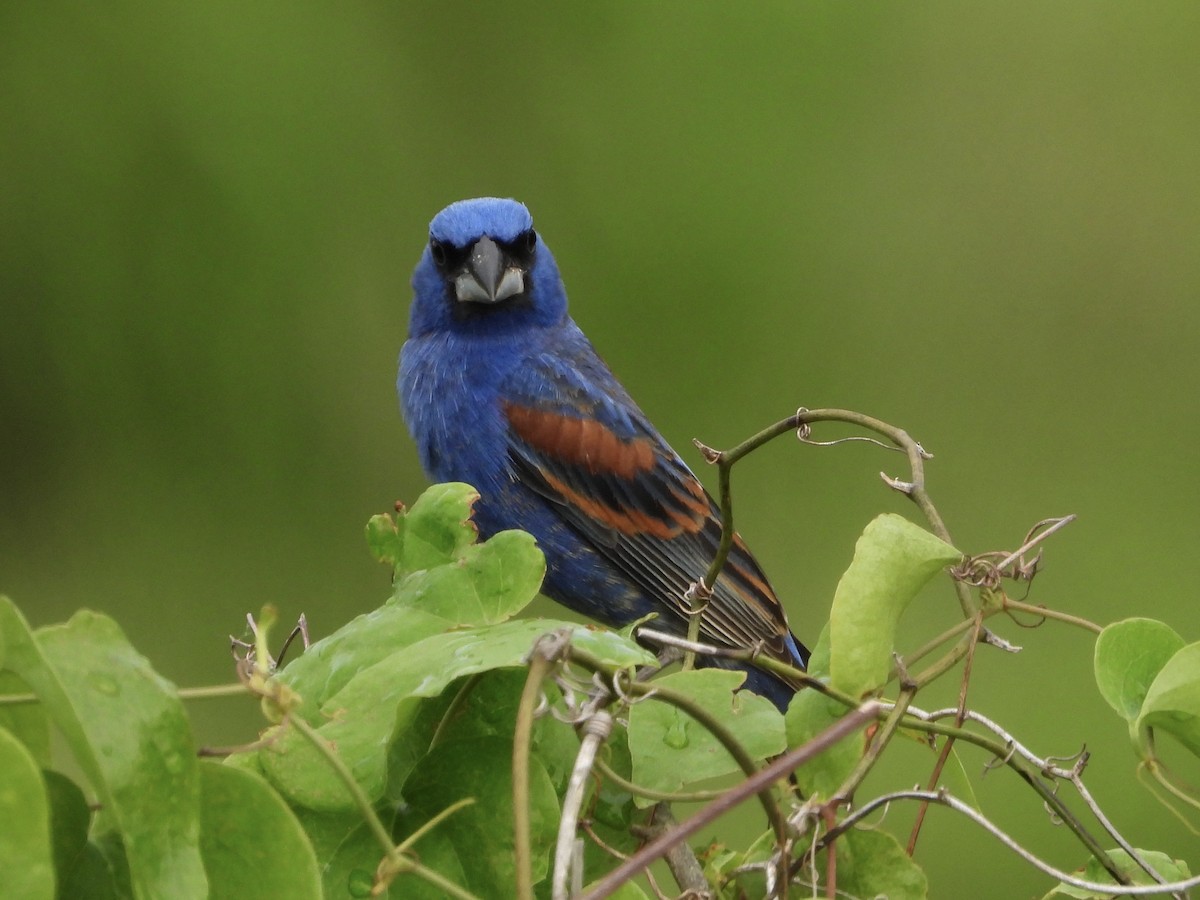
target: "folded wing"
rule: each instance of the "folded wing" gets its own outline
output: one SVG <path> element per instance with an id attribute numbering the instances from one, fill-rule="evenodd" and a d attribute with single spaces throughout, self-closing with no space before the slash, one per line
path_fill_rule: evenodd
<path id="1" fill-rule="evenodd" d="M 705 573 L 717 551 L 721 532 L 717 505 L 688 468 L 658 434 L 599 359 L 567 364 L 559 356 L 538 357 L 506 383 L 504 412 L 510 431 L 509 455 L 515 476 L 556 506 L 557 512 L 625 576 L 648 595 L 660 599 L 686 622 L 688 605 L 683 594 Z M 735 537 L 733 547 L 701 620 L 701 640 L 738 648 L 761 647 L 766 654 L 795 666 L 806 661 L 787 625 L 783 609 L 758 564 L 739 537 Z"/>

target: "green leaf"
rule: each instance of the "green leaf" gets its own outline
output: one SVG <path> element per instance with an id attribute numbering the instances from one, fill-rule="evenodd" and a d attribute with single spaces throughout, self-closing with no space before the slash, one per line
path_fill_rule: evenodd
<path id="1" fill-rule="evenodd" d="M 455 682 L 453 687 L 463 692 L 457 699 L 457 707 L 454 711 L 447 710 L 449 721 L 438 721 L 439 741 L 461 740 L 487 736 L 498 736 L 511 741 L 515 731 L 516 714 L 526 677 L 525 669 L 504 668 L 481 673 Z"/>
<path id="2" fill-rule="evenodd" d="M 201 847 L 212 896 L 271 900 L 281 897 L 318 900 L 322 897 L 320 873 L 312 846 L 299 822 L 276 792 L 259 775 L 211 761 L 201 762 Z"/>
<path id="3" fill-rule="evenodd" d="M 50 765 L 50 746 L 49 721 L 45 710 L 41 703 L 36 701 L 29 703 L 0 705 L 0 727 L 8 730 L 21 741 L 42 767 Z M 20 695 L 32 693 L 30 687 L 14 672 L 0 670 L 0 697 L 7 695 Z"/>
<path id="4" fill-rule="evenodd" d="M 558 793 L 563 793 L 569 780 L 580 746 L 580 739 L 573 727 L 552 715 L 543 715 L 534 720 L 531 738 L 531 752 L 541 760 Z M 564 709 L 557 689 L 551 684 L 546 684 L 544 692 L 552 706 Z M 521 671 L 522 689 L 525 674 Z M 625 732 L 619 728 L 621 736 Z"/>
<path id="5" fill-rule="evenodd" d="M 373 832 L 367 824 L 358 817 L 358 823 L 337 845 L 335 851 L 322 866 L 323 895 L 330 900 L 347 900 L 351 898 L 369 898 L 377 868 L 383 857 L 382 849 Z M 377 896 L 388 898 L 399 896 L 389 891 Z M 305 815 L 311 815 L 311 811 L 304 811 Z M 388 817 L 384 817 L 385 825 Z"/>
<path id="6" fill-rule="evenodd" d="M 469 484 L 451 482 L 433 485 L 425 490 L 404 517 L 405 527 L 404 553 L 400 562 L 404 571 L 414 571 L 456 559 L 462 551 L 477 540 L 478 530 L 471 520 L 474 505 L 479 499 L 479 492 Z"/>
<path id="7" fill-rule="evenodd" d="M 321 711 L 326 723 L 317 732 L 333 744 L 371 800 L 377 800 L 384 794 L 389 741 L 411 723 L 422 698 L 438 696 L 449 683 L 463 676 L 500 668 L 522 666 L 537 637 L 566 627 L 573 635 L 584 628 L 551 620 L 535 619 L 514 621 L 433 635 L 402 650 L 357 673 L 344 687 L 324 704 Z M 351 799 L 323 756 L 294 731 L 284 729 L 276 741 L 258 752 L 264 771 L 275 786 L 292 802 L 309 808 L 332 811 L 351 808 Z"/>
<path id="8" fill-rule="evenodd" d="M 859 732 L 847 736 L 795 770 L 795 775 L 802 794 L 807 797 L 831 798 L 857 765 L 865 748 L 865 733 Z M 849 711 L 845 705 L 814 690 L 806 690 L 798 693 L 791 703 L 786 714 L 787 742 L 789 747 L 796 747 L 812 739 L 841 718 Z"/>
<path id="9" fill-rule="evenodd" d="M 461 887 L 468 884 L 469 876 L 464 867 L 470 865 L 471 854 L 455 843 L 455 833 L 438 826 L 423 836 L 414 846 L 422 864 Z M 400 900 L 444 900 L 446 894 L 440 887 L 416 874 L 409 873 L 397 877 L 392 885 L 390 897 Z M 423 810 L 408 808 L 395 818 L 397 841 L 409 835 L 429 819 L 429 815 Z"/>
<path id="10" fill-rule="evenodd" d="M 114 870 L 114 865 L 95 842 L 86 842 L 64 878 L 59 883 L 58 898 L 68 897 L 72 900 L 127 900 L 133 896 L 128 880 L 128 872 L 122 863 L 120 876 Z M 120 842 L 114 842 L 118 851 Z"/>
<path id="11" fill-rule="evenodd" d="M 436 747 L 430 747 L 436 734 L 438 743 L 484 736 L 501 736 L 511 741 L 515 727 L 516 712 L 527 674 L 524 669 L 504 668 L 456 679 L 438 698 L 430 698 L 422 702 L 416 714 L 404 730 L 397 732 L 389 750 L 387 796 L 398 801 L 402 799 L 402 787 L 412 770 L 428 752 L 436 752 Z M 553 719 L 545 716 L 535 721 L 535 734 L 539 725 Z M 561 723 L 555 722 L 573 736 L 573 730 Z"/>
<path id="12" fill-rule="evenodd" d="M 77 874 L 82 876 L 90 872 L 98 875 L 104 886 L 100 895 L 107 897 L 108 886 L 111 885 L 113 896 L 125 900 L 136 897 L 133 885 L 128 856 L 120 833 L 114 830 L 99 830 L 99 825 L 93 825 L 93 838 L 89 843 L 85 853 L 83 870 Z M 104 818 L 102 810 L 95 818 L 100 821 Z"/>
<path id="13" fill-rule="evenodd" d="M 1185 861 L 1176 860 L 1161 852 L 1138 850 L 1138 854 L 1167 881 L 1181 881 L 1192 877 Z M 1149 885 L 1155 882 L 1122 848 L 1107 851 L 1110 858 L 1133 885 Z M 1061 897 L 1068 897 L 1077 900 L 1110 900 L 1114 895 L 1112 891 L 1094 891 L 1080 888 L 1060 882 L 1058 886 L 1045 895 L 1044 900 Z M 1084 867 L 1073 872 L 1083 880 L 1104 884 L 1117 884 L 1106 869 L 1093 856 Z"/>
<path id="14" fill-rule="evenodd" d="M 1200 642 L 1185 646 L 1172 655 L 1156 676 L 1147 691 L 1135 728 L 1143 747 L 1143 755 L 1149 749 L 1145 747 L 1150 730 L 1161 730 L 1171 734 L 1195 755 L 1200 755 Z"/>
<path id="15" fill-rule="evenodd" d="M 122 839 L 135 892 L 142 896 L 206 897 L 207 884 L 199 852 L 199 775 L 188 720 L 173 685 L 154 672 L 147 660 L 134 650 L 111 618 L 83 610 L 65 624 L 39 630 L 35 642 L 17 608 L 6 598 L 0 597 L 0 636 L 5 644 L 5 664 L 32 687 L 87 775 Z"/>
<path id="16" fill-rule="evenodd" d="M 635 704 L 630 709 L 628 735 L 635 783 L 661 791 L 677 791 L 685 784 L 741 770 L 729 752 L 707 728 L 673 705 L 651 698 Z M 686 695 L 730 729 L 752 757 L 759 760 L 778 753 L 787 747 L 783 717 L 767 699 L 748 692 L 733 693 L 745 678 L 744 673 L 713 668 L 678 672 L 656 679 L 654 684 Z"/>
<path id="17" fill-rule="evenodd" d="M 261 760 L 257 751 L 244 751 L 231 754 L 224 759 L 224 764 L 236 768 L 256 774 L 265 777 L 261 764 Z"/>
<path id="18" fill-rule="evenodd" d="M 384 855 L 379 843 L 370 827 L 359 816 L 358 823 L 337 846 L 335 851 L 322 868 L 324 896 L 330 900 L 348 900 L 352 898 L 370 898 L 377 868 Z M 391 889 L 375 896 L 387 899 L 404 896 Z M 386 826 L 391 817 L 384 814 L 381 818 Z"/>
<path id="19" fill-rule="evenodd" d="M 767 831 L 759 835 L 745 851 L 737 852 L 729 850 L 718 844 L 710 845 L 710 849 L 699 851 L 699 857 L 704 867 L 705 874 L 710 883 L 718 886 L 717 896 L 723 900 L 743 900 L 750 897 L 768 897 L 773 893 L 768 889 L 765 865 L 777 849 L 774 831 Z M 793 851 L 803 852 L 804 843 L 793 847 Z"/>
<path id="20" fill-rule="evenodd" d="M 398 576 L 442 565 L 456 560 L 464 549 L 474 543 L 477 537 L 477 529 L 470 520 L 473 506 L 480 496 L 470 485 L 459 483 L 447 483 L 430 486 L 409 510 L 400 512 L 395 519 L 387 515 L 374 516 L 367 524 L 368 546 L 377 559 L 391 565 Z"/>
<path id="21" fill-rule="evenodd" d="M 329 866 L 341 847 L 358 828 L 366 826 L 363 817 L 357 809 L 347 812 L 328 813 L 298 807 L 291 810 L 303 829 L 312 849 L 322 876 L 327 897 L 344 896 L 346 887 L 345 882 L 333 886 L 328 879 Z M 383 855 L 378 843 L 372 838 L 375 855 L 372 867 L 377 864 Z M 381 819 L 386 823 L 388 815 L 381 815 Z M 342 890 L 340 895 L 334 887 Z"/>
<path id="22" fill-rule="evenodd" d="M 42 774 L 50 804 L 51 831 L 58 897 L 69 897 L 73 900 L 105 900 L 119 896 L 116 879 L 100 849 L 87 838 L 92 815 L 82 791 L 74 781 L 55 771 L 44 769 Z"/>
<path id="23" fill-rule="evenodd" d="M 91 814 L 82 791 L 76 783 L 62 774 L 52 770 L 43 770 L 42 777 L 49 803 L 53 856 L 57 882 L 60 886 L 59 895 L 74 896 L 69 892 L 61 890 L 61 886 L 68 880 L 66 876 L 86 847 Z"/>
<path id="24" fill-rule="evenodd" d="M 492 624 L 506 620 L 529 604 L 536 595 L 545 574 L 545 559 L 532 536 L 522 531 L 504 531 L 495 535 L 485 543 L 461 548 L 455 560 L 406 577 L 397 582 L 391 604 L 414 606 L 426 612 L 446 619 L 455 625 Z"/>
<path id="25" fill-rule="evenodd" d="M 837 856 L 837 886 L 839 896 L 871 898 L 883 896 L 891 900 L 926 900 L 928 888 L 927 879 L 923 871 L 906 853 L 894 836 L 887 832 L 858 828 L 853 828 L 840 837 L 835 844 Z M 824 861 L 818 863 L 823 872 Z"/>
<path id="26" fill-rule="evenodd" d="M 447 841 L 454 848 L 457 861 L 454 871 L 446 871 L 427 857 L 426 836 L 416 842 L 414 849 L 423 862 L 453 879 L 465 875 L 465 886 L 482 898 L 510 898 L 515 880 L 512 797 L 512 749 L 510 740 L 490 736 L 441 744 L 418 765 L 404 786 L 405 799 L 420 816 L 412 822 L 415 827 L 464 797 L 473 797 L 477 802 L 452 814 L 430 833 Z M 559 808 L 552 784 L 536 757 L 530 764 L 530 817 L 535 882 L 545 877 L 549 867 L 549 853 L 556 836 Z"/>
<path id="27" fill-rule="evenodd" d="M 414 874 L 400 874 L 383 893 L 371 895 L 377 868 L 382 860 L 383 852 L 373 831 L 355 814 L 356 823 L 338 844 L 325 865 L 322 872 L 325 897 L 334 900 L 369 897 L 373 900 L 442 900 L 446 895 L 441 888 Z M 452 843 L 440 829 L 434 829 L 419 840 L 419 862 L 460 885 L 465 883 L 466 877 L 460 865 L 458 852 Z M 376 810 L 396 843 L 429 819 L 421 812 L 405 806 L 396 809 Z"/>
<path id="28" fill-rule="evenodd" d="M 901 614 L 922 587 L 936 574 L 962 557 L 960 552 L 897 514 L 883 514 L 870 522 L 856 544 L 854 558 L 837 586 L 831 613 L 831 673 L 833 686 L 857 697 L 876 691 L 886 683 L 891 669 L 895 632 Z"/>
<path id="29" fill-rule="evenodd" d="M 389 795 L 399 802 L 406 802 L 403 785 L 427 754 L 437 755 L 444 744 L 494 737 L 504 740 L 511 746 L 521 697 L 527 677 L 525 668 L 502 668 L 461 679 L 452 684 L 438 699 L 425 700 L 409 728 L 397 735 L 392 745 L 388 761 Z M 531 739 L 531 754 L 545 769 L 558 795 L 564 791 L 580 745 L 575 729 L 551 714 L 535 718 Z M 611 813 L 601 798 L 595 798 L 592 809 L 593 818 Z M 545 692 L 549 701 L 561 707 L 556 687 L 548 682 Z M 430 745 L 435 732 L 437 744 Z M 435 710 L 436 718 L 426 716 Z"/>
<path id="30" fill-rule="evenodd" d="M 450 629 L 452 622 L 420 609 L 403 606 L 386 605 L 369 613 L 360 615 L 332 634 L 313 644 L 300 656 L 292 660 L 278 675 L 279 679 L 300 694 L 303 701 L 297 712 L 311 723 L 317 723 L 320 718 L 319 709 L 324 702 L 339 691 L 359 672 L 419 641 Z"/>
<path id="31" fill-rule="evenodd" d="M 639 645 L 622 630 L 620 632 L 592 625 L 584 625 L 573 628 L 571 639 L 572 646 L 584 651 L 606 664 L 622 668 L 657 664 L 657 656 Z"/>
<path id="32" fill-rule="evenodd" d="M 1130 618 L 1107 626 L 1097 639 L 1094 656 L 1094 668 L 1097 685 L 1102 696 L 1126 721 L 1133 723 L 1140 714 L 1144 700 L 1152 682 L 1171 657 L 1184 646 L 1184 640 L 1172 629 L 1164 623 L 1146 618 Z"/>
<path id="33" fill-rule="evenodd" d="M 425 612 L 447 619 L 452 625 L 491 624 L 506 620 L 526 606 L 538 591 L 545 573 L 545 560 L 533 537 L 521 531 L 503 531 L 482 544 L 476 544 L 477 530 L 470 519 L 473 506 L 479 496 L 473 487 L 459 483 L 438 484 L 426 490 L 411 509 L 394 517 L 382 514 L 369 520 L 366 531 L 369 546 L 374 556 L 393 567 L 396 582 L 390 604 L 420 607 Z"/>
<path id="34" fill-rule="evenodd" d="M 110 833 L 101 835 L 96 842 L 89 842 L 88 833 L 93 816 L 82 791 L 74 781 L 55 771 L 43 770 L 42 775 L 49 800 L 57 897 L 75 900 L 115 900 L 132 896 L 127 865 L 120 841 Z"/>
<path id="35" fill-rule="evenodd" d="M 796 770 L 797 783 L 805 796 L 831 797 L 857 765 L 864 749 L 864 738 L 861 734 L 847 736 Z M 796 747 L 811 739 L 849 712 L 845 705 L 815 690 L 800 691 L 789 705 L 785 718 L 788 747 Z M 828 623 L 822 630 L 809 660 L 808 673 L 814 677 L 827 679 L 830 659 L 830 628 Z"/>
<path id="36" fill-rule="evenodd" d="M 53 898 L 55 894 L 55 873 L 53 864 L 48 799 L 37 762 L 24 745 L 6 729 L 0 728 L 0 860 L 0 872 L 4 873 L 4 891 L 8 896 L 24 898 Z"/>
<path id="37" fill-rule="evenodd" d="M 618 852 L 627 855 L 635 851 L 642 842 L 630 831 L 638 812 L 635 808 L 632 795 L 607 779 L 600 779 L 585 800 L 593 830 L 601 841 Z M 628 736 L 624 727 L 617 724 L 600 751 L 610 767 L 627 781 L 632 778 L 632 767 L 628 749 Z M 613 867 L 613 856 L 593 841 L 587 840 L 584 847 L 585 881 L 590 881 L 601 877 Z M 560 797 L 564 792 L 579 745 L 578 739 L 564 770 L 556 771 L 547 764 L 548 772 Z M 552 721 L 554 716 L 546 716 L 542 721 Z M 544 762 L 548 756 L 541 755 Z"/>
<path id="38" fill-rule="evenodd" d="M 398 518 L 390 514 L 378 514 L 371 517 L 364 529 L 369 551 L 376 560 L 395 568 L 403 556 L 403 517 Z"/>
<path id="39" fill-rule="evenodd" d="M 324 896 L 330 900 L 345 898 L 368 898 L 373 886 L 375 875 L 384 853 L 374 832 L 363 819 L 360 811 L 330 813 L 298 808 L 295 812 L 314 848 L 321 872 Z M 385 803 L 377 806 L 375 812 L 397 844 L 404 827 L 395 823 L 412 816 L 415 827 L 426 820 L 404 805 Z M 375 896 L 379 898 L 420 898 L 441 896 L 418 890 L 408 895 L 393 884 L 391 889 Z M 421 861 L 426 862 L 428 853 L 437 857 L 442 850 L 436 834 L 430 834 L 428 843 L 422 843 Z M 463 879 L 459 877 L 452 880 L 462 884 Z"/>
<path id="40" fill-rule="evenodd" d="M 319 720 L 319 707 L 361 671 L 432 635 L 446 632 L 460 624 L 481 624 L 501 620 L 523 607 L 534 597 L 544 572 L 544 559 L 529 536 L 520 532 L 502 532 L 485 544 L 464 549 L 464 558 L 405 578 L 390 603 L 358 618 L 315 644 L 278 675 L 303 698 L 298 712 L 312 724 Z M 635 654 L 639 663 L 649 656 L 632 642 L 608 641 L 613 646 L 623 645 L 627 657 Z"/>
<path id="41" fill-rule="evenodd" d="M 730 849 L 720 844 L 712 843 L 696 852 L 702 866 L 705 879 L 709 885 L 719 886 L 717 897 L 737 896 L 731 893 L 731 881 L 737 878 L 737 871 L 744 863 L 744 853 Z M 747 886 L 738 884 L 748 896 L 765 896 L 766 892 L 760 887 L 752 893 Z"/>
<path id="42" fill-rule="evenodd" d="M 435 736 L 442 727 L 452 731 L 452 723 L 444 721 L 449 717 L 454 720 L 461 718 L 452 707 L 458 702 L 463 691 L 471 690 L 470 685 L 476 684 L 485 675 L 470 675 L 452 682 L 439 696 L 417 701 L 414 712 L 402 727 L 397 728 L 388 747 L 388 755 L 386 763 L 387 781 L 382 802 L 403 803 L 402 786 L 415 766 L 431 749 Z M 509 671 L 523 676 L 523 669 L 496 670 L 497 673 Z"/>
<path id="43" fill-rule="evenodd" d="M 806 671 L 811 677 L 828 679 L 830 672 L 831 651 L 830 646 L 830 636 L 831 628 L 828 621 L 820 632 L 817 643 L 811 653 Z"/>

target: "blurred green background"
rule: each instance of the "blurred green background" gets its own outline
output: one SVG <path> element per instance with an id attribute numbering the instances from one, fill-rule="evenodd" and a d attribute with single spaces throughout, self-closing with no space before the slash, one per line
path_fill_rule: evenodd
<path id="1" fill-rule="evenodd" d="M 0 16 L 0 586 L 40 625 L 87 606 L 110 612 L 163 673 L 187 686 L 230 680 L 226 635 L 268 600 L 322 635 L 385 597 L 388 573 L 368 558 L 361 530 L 368 517 L 425 486 L 394 400 L 395 361 L 406 330 L 410 275 L 433 214 L 452 200 L 486 193 L 523 199 L 559 260 L 579 322 L 656 423 L 696 467 L 690 437 L 724 447 L 803 405 L 858 408 L 906 428 L 934 453 L 928 484 L 962 550 L 1012 549 L 1035 520 L 1074 511 L 1081 519 L 1054 540 L 1031 598 L 1103 622 L 1135 614 L 1161 617 L 1194 640 L 1194 588 L 1186 579 L 1200 534 L 1197 397 L 1200 275 L 1200 7 L 1193 3 L 653 4 L 144 3 L 5 3 Z M 814 450 L 785 439 L 745 463 L 734 479 L 740 526 L 786 600 L 796 632 L 814 642 L 858 531 L 880 510 L 916 513 L 879 484 L 877 471 L 904 476 L 903 458 L 861 444 Z M 1089 635 L 1054 626 L 1032 631 L 997 623 L 1023 654 L 979 653 L 971 701 L 1046 754 L 1069 754 L 1088 742 L 1094 789 L 1135 843 L 1199 859 L 1200 843 L 1135 785 L 1125 729 L 1094 692 Z M 938 897 L 1037 897 L 1049 883 L 948 811 L 932 811 L 920 853 Z M 1084 859 L 1026 788 L 999 772 L 982 781 L 981 798 L 998 821 L 1069 869 Z M 195 705 L 200 741 L 244 741 L 258 725 L 250 702 Z M 906 622 L 908 647 L 953 621 L 958 609 L 945 589 L 929 594 Z M 913 749 L 896 775 L 905 786 L 927 775 L 929 759 Z"/>

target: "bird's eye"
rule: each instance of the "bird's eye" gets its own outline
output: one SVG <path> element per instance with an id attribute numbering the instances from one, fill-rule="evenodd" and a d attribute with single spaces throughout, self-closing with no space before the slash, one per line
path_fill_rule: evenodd
<path id="1" fill-rule="evenodd" d="M 432 257 L 435 263 L 440 267 L 446 264 L 448 257 L 448 252 L 444 242 L 435 239 L 431 239 L 429 244 Z"/>
<path id="2" fill-rule="evenodd" d="M 535 250 L 537 243 L 537 234 L 532 228 L 522 234 L 522 246 L 526 253 L 531 253 Z"/>

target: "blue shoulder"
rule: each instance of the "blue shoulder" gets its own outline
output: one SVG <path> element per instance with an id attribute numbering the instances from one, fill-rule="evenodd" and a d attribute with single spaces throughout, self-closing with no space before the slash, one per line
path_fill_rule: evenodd
<path id="1" fill-rule="evenodd" d="M 655 435 L 654 431 L 645 416 L 575 323 L 568 318 L 562 325 L 548 333 L 545 340 L 525 358 L 521 366 L 511 371 L 502 387 L 502 393 L 509 402 L 556 415 L 588 418 L 605 427 L 624 440 Z"/>

